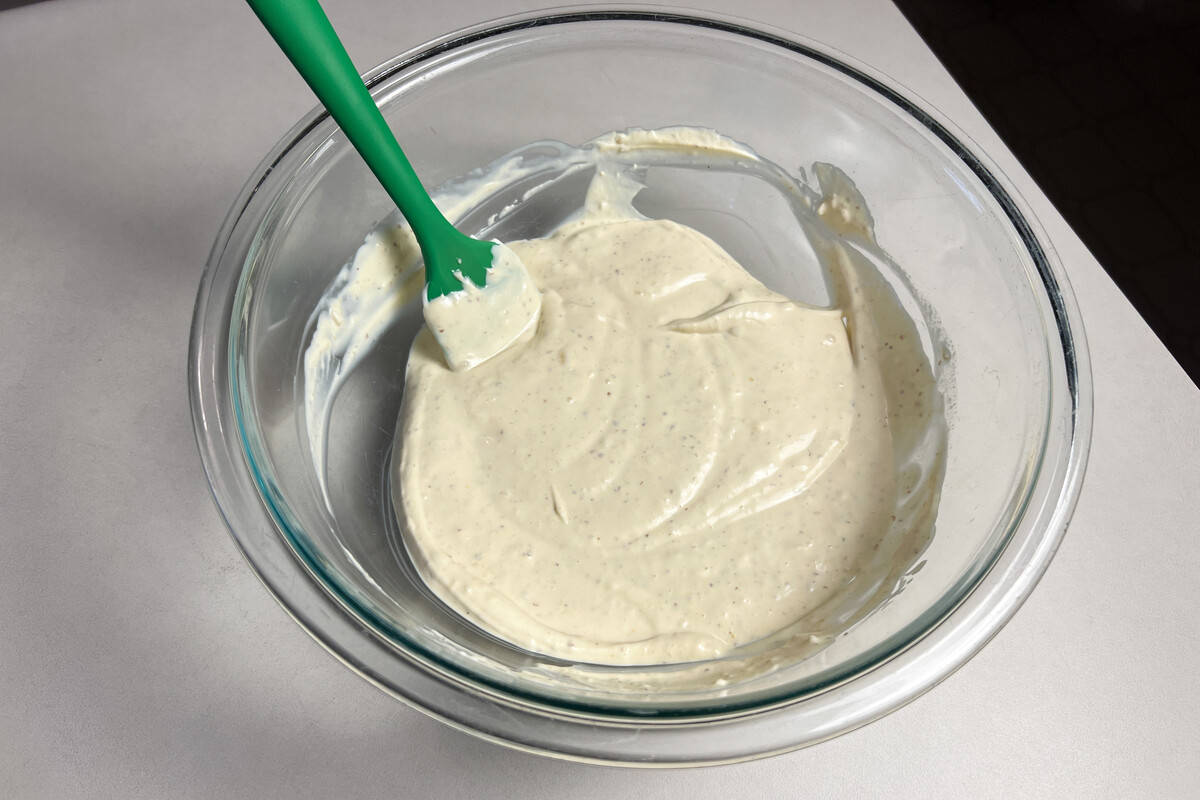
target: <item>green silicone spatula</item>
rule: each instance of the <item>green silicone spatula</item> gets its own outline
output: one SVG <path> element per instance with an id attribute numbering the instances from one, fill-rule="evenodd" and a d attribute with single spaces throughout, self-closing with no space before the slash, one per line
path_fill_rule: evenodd
<path id="1" fill-rule="evenodd" d="M 248 0 L 249 5 L 352 143 L 411 226 L 424 258 L 426 280 L 425 317 L 453 369 L 468 369 L 502 351 L 536 323 L 540 310 L 540 296 L 520 261 L 509 249 L 499 243 L 477 240 L 457 231 L 433 203 L 388 127 L 317 0 Z"/>

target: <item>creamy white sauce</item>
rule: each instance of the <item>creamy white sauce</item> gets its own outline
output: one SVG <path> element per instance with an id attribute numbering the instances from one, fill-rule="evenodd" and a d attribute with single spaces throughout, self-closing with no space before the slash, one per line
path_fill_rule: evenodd
<path id="1" fill-rule="evenodd" d="M 587 213 L 546 239 L 511 244 L 543 292 L 543 314 L 535 335 L 469 373 L 450 372 L 427 330 L 419 335 L 410 354 L 393 481 L 403 529 L 426 579 L 443 600 L 482 626 L 523 648 L 576 661 L 623 664 L 669 663 L 711 658 L 770 635 L 819 610 L 858 578 L 888 533 L 902 499 L 890 425 L 933 423 L 931 415 L 891 413 L 880 358 L 899 358 L 907 377 L 899 393 L 934 394 L 932 377 L 911 324 L 895 302 L 866 303 L 855 269 L 846 261 L 834 263 L 836 308 L 807 307 L 767 290 L 707 237 L 674 222 L 638 219 L 630 207 L 615 202 L 601 171 L 590 195 Z M 911 334 L 882 338 L 879 317 Z M 918 548 L 930 531 L 914 531 Z"/>
<path id="2" fill-rule="evenodd" d="M 819 164 L 820 196 L 800 195 L 811 211 L 801 222 L 828 275 L 832 305 L 825 309 L 795 302 L 765 288 L 708 237 L 671 221 L 643 219 L 631 206 L 639 187 L 625 168 L 664 153 L 705 159 L 756 160 L 753 151 L 713 132 L 682 128 L 609 134 L 579 150 L 491 167 L 506 179 L 548 168 L 597 167 L 585 208 L 546 239 L 509 243 L 541 292 L 541 317 L 502 353 L 466 372 L 453 372 L 428 327 L 413 342 L 393 462 L 393 497 L 409 551 L 433 591 L 464 616 L 517 646 L 574 661 L 616 664 L 661 664 L 713 658 L 786 633 L 789 644 L 758 664 L 810 652 L 886 599 L 930 539 L 945 443 L 941 404 L 916 326 L 859 246 L 874 248 L 871 220 L 861 197 L 843 173 Z M 306 412 L 315 464 L 323 465 L 324 423 L 338 384 L 420 284 L 411 235 L 403 228 L 374 233 L 321 302 L 306 359 Z M 492 185 L 487 171 L 454 189 L 464 206 Z M 485 350 L 497 345 L 468 331 Z"/>

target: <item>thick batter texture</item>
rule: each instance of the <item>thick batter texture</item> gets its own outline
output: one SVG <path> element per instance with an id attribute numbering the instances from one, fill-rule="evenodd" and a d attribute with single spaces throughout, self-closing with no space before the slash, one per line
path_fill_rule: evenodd
<path id="1" fill-rule="evenodd" d="M 856 586 L 879 581 L 893 560 L 878 555 L 901 539 L 910 559 L 926 542 L 937 483 L 902 479 L 893 439 L 914 440 L 932 421 L 933 382 L 911 321 L 876 277 L 860 275 L 850 258 L 829 256 L 835 308 L 805 306 L 766 289 L 708 237 L 674 222 L 630 217 L 601 202 L 549 238 L 511 244 L 543 294 L 539 325 L 506 352 L 467 372 L 452 372 L 428 329 L 418 335 L 410 357 L 393 477 L 396 501 L 410 551 L 437 595 L 468 618 L 519 647 L 575 661 L 620 664 L 670 663 L 715 657 L 826 612 Z"/>

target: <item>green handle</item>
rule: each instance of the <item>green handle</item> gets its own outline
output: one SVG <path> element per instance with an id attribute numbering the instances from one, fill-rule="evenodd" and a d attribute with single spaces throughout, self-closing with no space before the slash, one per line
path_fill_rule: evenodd
<path id="1" fill-rule="evenodd" d="M 448 241 L 461 236 L 435 206 L 391 132 L 317 0 L 247 0 L 250 6 L 367 163 L 410 224 L 426 258 L 427 274 L 431 297 L 435 296 L 434 285 L 448 278 L 452 283 L 438 289 L 437 295 L 462 288 L 453 275 L 445 275 L 430 256 Z"/>

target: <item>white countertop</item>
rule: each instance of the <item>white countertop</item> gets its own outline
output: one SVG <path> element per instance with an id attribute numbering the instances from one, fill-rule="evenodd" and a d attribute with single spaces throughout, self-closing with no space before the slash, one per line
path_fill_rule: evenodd
<path id="1" fill-rule="evenodd" d="M 273 797 L 756 798 L 761 796 L 1098 797 L 1183 797 L 1196 791 L 1200 754 L 1200 391 L 1193 385 L 895 8 L 884 0 L 690 2 L 803 32 L 890 74 L 945 112 L 998 162 L 1032 204 L 1066 267 L 1083 312 L 1095 379 L 1095 436 L 1082 496 L 1063 547 L 1029 602 L 982 653 L 932 692 L 875 724 L 814 748 L 746 765 L 667 772 L 586 767 L 520 754 L 459 733 L 383 695 L 329 656 L 270 598 L 236 550 L 211 500 L 193 440 L 185 383 L 188 328 L 200 273 L 216 230 L 245 177 L 278 137 L 315 101 L 241 3 L 53 0 L 0 13 L 0 519 L 0 794 L 10 797 Z M 362 68 L 450 29 L 533 7 L 536 3 L 325 0 L 332 18 Z"/>

